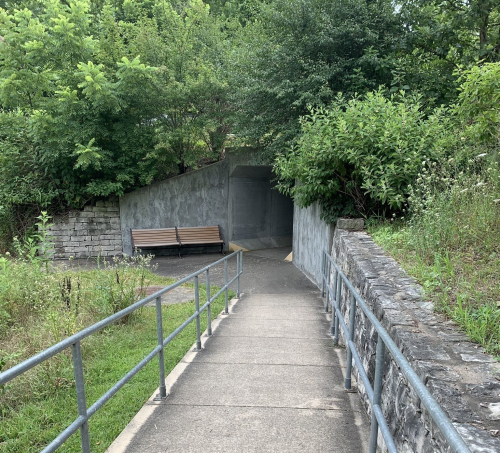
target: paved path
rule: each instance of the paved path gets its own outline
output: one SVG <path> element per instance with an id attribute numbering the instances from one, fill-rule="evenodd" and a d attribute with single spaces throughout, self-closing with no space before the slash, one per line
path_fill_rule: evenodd
<path id="1" fill-rule="evenodd" d="M 205 339 L 202 352 L 189 352 L 167 380 L 170 396 L 162 404 L 150 401 L 110 449 L 110 453 L 209 452 L 365 452 L 369 429 L 357 395 L 343 392 L 342 361 L 344 350 L 335 350 L 328 335 L 329 323 L 324 313 L 319 291 L 293 265 L 271 257 L 245 254 L 246 279 L 242 283 L 242 291 L 247 291 L 231 308 L 229 316 L 220 316 L 213 336 Z M 158 272 L 171 275 L 164 262 Z M 199 267 L 201 257 L 190 264 Z M 188 264 L 183 257 L 183 267 Z"/>

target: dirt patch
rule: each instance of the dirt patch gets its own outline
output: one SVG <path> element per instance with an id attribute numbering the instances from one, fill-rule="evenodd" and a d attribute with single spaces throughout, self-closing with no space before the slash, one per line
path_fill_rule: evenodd
<path id="1" fill-rule="evenodd" d="M 175 288 L 166 293 L 162 294 L 162 305 L 169 305 L 178 303 L 182 303 L 194 300 L 195 294 L 194 289 L 180 286 L 180 287 Z M 165 288 L 164 286 L 149 286 L 145 288 L 145 297 L 149 296 Z M 151 301 L 144 306 L 155 306 L 155 301 Z"/>

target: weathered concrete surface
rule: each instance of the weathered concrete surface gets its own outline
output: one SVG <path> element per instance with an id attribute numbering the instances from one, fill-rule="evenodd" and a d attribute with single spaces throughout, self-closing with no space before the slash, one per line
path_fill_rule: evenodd
<path id="1" fill-rule="evenodd" d="M 395 260 L 386 256 L 367 234 L 336 229 L 332 250 L 332 255 L 343 271 L 391 336 L 433 396 L 445 411 L 473 452 L 500 452 L 500 438 L 494 436 L 500 428 L 499 421 L 492 419 L 492 405 L 500 402 L 500 365 L 480 347 L 469 342 L 452 322 L 433 312 L 433 305 L 422 298 L 420 288 L 401 268 Z M 448 452 L 449 448 L 444 441 L 436 426 L 396 364 L 386 354 L 382 407 L 398 448 L 405 452 Z M 356 310 L 355 339 L 367 375 L 373 380 L 375 364 L 376 332 L 361 310 Z M 347 320 L 349 317 L 349 294 L 343 290 L 341 300 L 341 310 Z M 365 388 L 359 382 L 359 391 L 368 412 L 370 411 Z"/>
<path id="2" fill-rule="evenodd" d="M 328 334 L 329 321 L 324 313 L 318 290 L 290 263 L 283 263 L 284 268 L 292 275 L 301 291 L 288 291 L 282 286 L 286 280 L 283 274 L 274 280 L 271 270 L 281 265 L 281 261 L 245 254 L 245 271 L 249 284 L 258 267 L 264 271 L 265 278 L 255 281 L 247 287 L 242 283 L 242 289 L 251 290 L 230 308 L 230 315 L 219 317 L 220 323 L 210 338 L 205 337 L 202 352 L 189 352 L 178 367 L 184 371 L 173 380 L 167 377 L 169 396 L 165 402 L 157 403 L 150 400 L 138 417 L 110 448 L 108 453 L 193 452 L 316 452 L 359 453 L 367 451 L 367 439 L 369 432 L 365 415 L 357 395 L 343 392 L 343 384 L 341 355 L 333 346 Z M 260 293 L 267 288 L 274 290 L 270 294 Z M 281 284 L 281 294 L 276 291 L 276 283 Z M 183 273 L 195 270 L 184 268 Z"/>
<path id="3" fill-rule="evenodd" d="M 163 407 L 154 413 L 162 422 L 157 424 L 157 439 L 144 435 L 142 429 L 138 432 L 135 441 L 125 451 L 147 453 L 180 452 L 184 453 L 215 452 L 277 453 L 330 452 L 341 453 L 348 452 L 359 453 L 364 450 L 352 446 L 353 441 L 349 421 L 345 419 L 341 411 L 264 407 L 248 407 L 243 413 L 241 408 L 215 405 L 207 406 L 194 406 L 188 407 L 171 405 Z M 331 430 L 334 424 L 340 427 L 337 431 Z"/>
<path id="4" fill-rule="evenodd" d="M 246 293 L 258 294 L 303 293 L 317 294 L 317 287 L 305 277 L 302 272 L 291 263 L 283 260 L 289 252 L 289 247 L 271 250 L 246 252 L 243 254 L 244 272 L 241 278 L 241 288 Z M 151 262 L 157 266 L 157 274 L 176 278 L 181 278 L 187 276 L 195 271 L 208 265 L 222 256 L 215 254 L 207 255 L 189 255 L 182 258 L 174 257 L 158 257 Z M 213 285 L 222 286 L 224 279 L 224 266 L 220 265 L 210 270 L 210 278 Z M 229 260 L 228 271 L 229 275 L 235 275 L 236 259 Z M 203 281 L 203 277 L 199 278 Z"/>
<path id="5" fill-rule="evenodd" d="M 228 232 L 227 204 L 229 185 L 229 165 L 226 160 L 183 175 L 180 175 L 151 185 L 127 194 L 120 198 L 120 210 L 123 247 L 124 253 L 131 255 L 132 249 L 130 229 L 149 228 L 165 228 L 177 226 L 201 226 L 220 225 L 225 240 Z"/>
<path id="6" fill-rule="evenodd" d="M 224 160 L 191 172 L 161 181 L 127 194 L 120 198 L 120 209 L 123 250 L 125 254 L 132 254 L 130 229 L 220 225 L 227 250 L 228 242 L 235 242 L 249 250 L 271 247 L 291 246 L 293 222 L 293 202 L 272 188 L 272 167 L 264 165 L 255 165 L 253 152 L 248 151 L 240 154 L 228 154 Z M 158 248 L 144 250 L 158 254 L 172 252 L 172 250 Z M 206 252 L 219 247 L 199 249 Z"/>
<path id="7" fill-rule="evenodd" d="M 293 232 L 293 263 L 318 285 L 321 285 L 321 267 L 323 250 L 330 250 L 333 238 L 334 227 L 328 224 L 320 218 L 321 212 L 321 207 L 317 201 L 307 208 L 294 207 Z"/>

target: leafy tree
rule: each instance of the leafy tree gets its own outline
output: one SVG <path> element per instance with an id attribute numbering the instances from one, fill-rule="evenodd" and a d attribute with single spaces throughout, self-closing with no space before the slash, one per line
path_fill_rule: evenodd
<path id="1" fill-rule="evenodd" d="M 399 13 L 406 30 L 404 45 L 398 55 L 398 71 L 397 78 L 410 89 L 422 93 L 430 105 L 452 104 L 457 98 L 459 83 L 457 70 L 462 67 L 468 68 L 482 61 L 500 61 L 500 3 L 495 0 L 467 0 L 463 1 L 453 0 L 440 1 L 434 0 L 405 0 L 400 3 Z"/>
<path id="2" fill-rule="evenodd" d="M 116 9 L 107 3 L 102 6 L 97 23 L 93 23 L 89 3 L 83 0 L 73 0 L 66 4 L 56 0 L 43 0 L 41 13 L 27 9 L 8 11 L 0 10 L 0 29 L 2 53 L 0 60 L 0 115 L 7 126 L 15 124 L 24 131 L 23 148 L 17 143 L 15 148 L 20 155 L 19 162 L 33 162 L 33 174 L 40 179 L 34 184 L 45 188 L 44 197 L 61 198 L 66 205 L 79 206 L 92 197 L 120 194 L 131 188 L 144 185 L 161 175 L 176 172 L 172 165 L 182 172 L 189 166 L 195 166 L 201 158 L 218 159 L 228 129 L 224 116 L 225 81 L 220 77 L 222 41 L 216 20 L 210 16 L 208 6 L 196 0 L 176 11 L 170 3 L 143 3 L 123 2 L 122 8 L 127 20 L 116 21 Z M 9 165 L 9 175 L 3 176 L 11 182 L 26 174 L 24 166 Z M 16 128 L 7 128 L 1 139 L 5 150 L 16 140 Z M 4 193 L 4 204 L 17 203 L 18 199 Z M 148 10 L 155 13 L 156 19 L 148 18 Z"/>
<path id="3" fill-rule="evenodd" d="M 391 54 L 397 46 L 402 32 L 390 1 L 381 0 L 374 1 L 358 0 L 347 2 L 339 0 L 277 0 L 269 4 L 262 3 L 253 22 L 246 25 L 242 31 L 243 35 L 233 54 L 231 71 L 234 99 L 236 132 L 247 142 L 263 145 L 269 156 L 285 149 L 300 133 L 299 117 L 307 113 L 309 106 L 327 106 L 340 90 L 348 97 L 374 89 L 383 83 L 389 83 L 391 79 Z"/>
<path id="4" fill-rule="evenodd" d="M 455 110 L 462 123 L 466 125 L 467 136 L 476 143 L 483 143 L 497 148 L 500 143 L 500 63 L 487 63 L 480 66 L 474 66 L 469 70 L 462 72 L 460 79 L 461 82 L 459 98 Z"/>
<path id="5" fill-rule="evenodd" d="M 45 181 L 49 180 L 53 190 L 45 192 L 61 198 L 69 205 L 77 206 L 94 196 L 105 196 L 115 193 L 120 194 L 130 187 L 147 183 L 150 178 L 147 169 L 142 168 L 141 161 L 148 149 L 154 146 L 152 140 L 153 128 L 143 121 L 155 113 L 149 107 L 150 94 L 148 88 L 153 68 L 147 67 L 137 58 L 130 60 L 125 57 L 110 69 L 92 61 L 97 44 L 90 34 L 90 17 L 88 13 L 88 3 L 78 0 L 65 5 L 56 0 L 45 0 L 43 14 L 36 17 L 27 9 L 0 13 L 0 25 L 4 39 L 0 67 L 0 103 L 3 108 L 1 114 L 7 120 L 14 115 L 17 123 L 23 120 L 26 131 L 25 148 L 17 148 L 22 160 L 35 163 L 37 174 Z M 6 143 L 12 141 L 14 130 L 7 130 L 4 137 Z M 25 173 L 21 166 L 16 170 L 21 177 Z M 14 174 L 6 179 L 14 180 Z"/>
<path id="6" fill-rule="evenodd" d="M 115 21 L 116 8 L 106 5 L 101 12 L 100 39 L 100 57 L 110 66 L 117 55 L 125 53 L 130 56 L 141 55 L 141 60 L 157 69 L 153 78 L 154 101 L 157 113 L 153 121 L 156 140 L 154 149 L 149 152 L 147 160 L 154 162 L 158 170 L 158 179 L 170 174 L 183 173 L 189 168 L 196 167 L 200 161 L 213 161 L 219 159 L 229 127 L 226 119 L 228 110 L 226 77 L 223 69 L 228 45 L 222 21 L 210 13 L 210 8 L 200 0 L 189 0 L 179 5 L 164 1 L 145 3 L 138 2 L 133 9 L 124 7 L 129 3 L 123 3 L 121 15 L 124 19 Z"/>
<path id="7" fill-rule="evenodd" d="M 226 119 L 228 106 L 227 99 L 227 84 L 224 72 L 224 57 L 227 52 L 226 43 L 221 25 L 215 17 L 210 14 L 210 8 L 200 0 L 190 0 L 182 10 L 176 10 L 171 4 L 159 3 L 155 5 L 155 17 L 162 43 L 162 73 L 158 85 L 158 94 L 164 106 L 163 114 L 158 117 L 159 141 L 156 148 L 156 158 L 171 160 L 177 166 L 180 173 L 184 173 L 188 166 L 195 167 L 201 157 L 215 162 L 221 154 L 229 127 Z M 147 43 L 142 40 L 141 47 Z M 159 49 L 154 49 L 156 55 Z M 147 56 L 150 52 L 142 53 Z"/>
<path id="8" fill-rule="evenodd" d="M 418 46 L 425 48 L 439 57 L 448 59 L 457 63 L 473 62 L 479 60 L 496 61 L 500 60 L 500 4 L 495 0 L 449 0 L 445 1 L 427 0 L 407 0 L 402 3 L 402 10 L 408 25 L 412 27 Z"/>

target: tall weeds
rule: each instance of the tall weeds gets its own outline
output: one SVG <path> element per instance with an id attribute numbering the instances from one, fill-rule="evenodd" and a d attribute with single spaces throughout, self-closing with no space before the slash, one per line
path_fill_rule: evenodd
<path id="1" fill-rule="evenodd" d="M 436 309 L 456 321 L 472 340 L 484 345 L 488 351 L 500 356 L 500 177 L 498 150 L 467 155 L 459 154 L 440 164 L 423 164 L 423 169 L 411 190 L 407 218 L 390 223 L 385 222 L 371 227 L 373 238 L 394 255 L 421 283 L 427 295 L 434 300 Z"/>
<path id="2" fill-rule="evenodd" d="M 118 258 L 102 262 L 97 269 L 88 270 L 55 268 L 53 265 L 46 267 L 44 261 L 36 262 L 29 260 L 11 259 L 9 255 L 0 256 L 0 363 L 2 367 L 7 368 L 20 361 L 100 320 L 125 308 L 144 297 L 146 288 L 155 277 L 152 273 L 150 263 L 151 257 L 145 256 Z M 20 378 L 23 382 L 0 396 L 0 406 L 11 408 L 35 394 L 42 395 L 55 391 L 61 386 L 73 382 L 70 350 L 56 356 Z M 122 323 L 133 322 L 135 316 L 141 316 L 139 311 L 122 319 Z"/>

